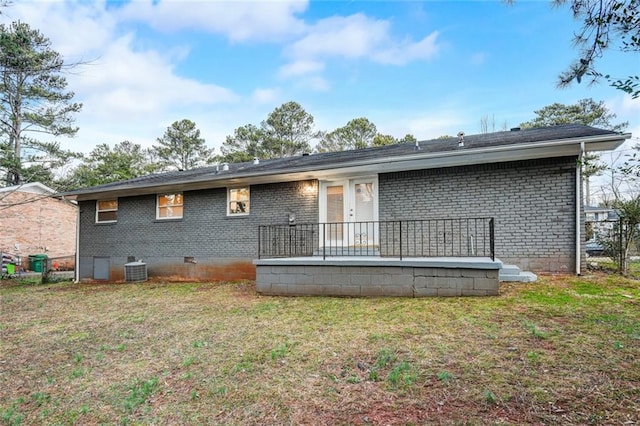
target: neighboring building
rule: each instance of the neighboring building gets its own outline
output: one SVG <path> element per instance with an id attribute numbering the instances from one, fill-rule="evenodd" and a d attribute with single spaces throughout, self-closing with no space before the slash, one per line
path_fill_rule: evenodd
<path id="1" fill-rule="evenodd" d="M 20 256 L 24 259 L 29 255 L 36 254 L 45 254 L 51 257 L 74 256 L 76 248 L 77 205 L 73 202 L 51 197 L 55 194 L 54 190 L 40 183 L 35 182 L 15 186 L 0 188 L 0 251 Z"/>
<path id="2" fill-rule="evenodd" d="M 588 206 L 584 206 L 586 231 L 586 239 L 596 241 L 609 238 L 616 222 L 618 221 L 618 216 L 614 209 L 606 207 Z"/>
<path id="3" fill-rule="evenodd" d="M 439 245 L 439 252 L 420 252 L 417 257 L 456 258 L 478 256 L 478 238 L 488 235 L 469 231 L 469 218 L 490 218 L 491 233 L 490 251 L 480 254 L 491 261 L 496 257 L 525 269 L 542 272 L 579 272 L 584 262 L 584 218 L 580 188 L 580 156 L 586 151 L 614 150 L 630 135 L 579 125 L 562 125 L 547 128 L 509 131 L 356 150 L 225 165 L 152 175 L 70 192 L 64 195 L 77 200 L 80 208 L 78 279 L 123 279 L 124 264 L 139 259 L 147 265 L 149 276 L 186 279 L 254 279 L 257 269 L 252 261 L 280 244 L 291 252 L 307 246 L 302 252 L 309 256 L 323 254 L 313 264 L 327 256 L 364 254 L 385 257 L 399 256 L 393 247 L 410 225 L 415 227 L 400 245 Z M 258 242 L 258 225 L 284 225 L 285 239 L 275 233 Z M 405 220 L 404 229 L 391 236 L 382 231 L 390 222 Z M 457 222 L 446 222 L 441 229 L 435 220 L 465 218 Z M 358 223 L 337 228 L 319 223 Z M 448 249 L 452 241 L 467 252 Z M 414 220 L 422 220 L 420 230 L 416 230 Z M 406 280 L 419 282 L 416 274 Z M 433 222 L 434 230 L 424 228 Z"/>

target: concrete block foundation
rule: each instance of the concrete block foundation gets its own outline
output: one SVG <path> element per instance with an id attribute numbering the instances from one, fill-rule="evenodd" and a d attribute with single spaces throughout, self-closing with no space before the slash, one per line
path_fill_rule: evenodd
<path id="1" fill-rule="evenodd" d="M 259 293 L 269 295 L 306 296 L 312 295 L 323 296 L 379 297 L 384 296 L 405 297 L 464 296 L 493 296 L 499 294 L 499 271 L 503 262 L 486 258 L 426 258 L 403 260 L 388 258 L 333 258 L 324 260 L 316 258 L 288 258 L 286 259 L 267 259 L 254 261 L 256 268 L 256 288 Z"/>

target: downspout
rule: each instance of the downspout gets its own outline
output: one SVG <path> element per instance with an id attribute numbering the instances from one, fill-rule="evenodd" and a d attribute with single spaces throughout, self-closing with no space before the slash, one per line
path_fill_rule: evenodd
<path id="1" fill-rule="evenodd" d="M 576 167 L 576 215 L 575 219 L 576 239 L 575 243 L 576 253 L 575 264 L 576 262 L 575 270 L 577 276 L 581 275 L 581 230 L 582 208 L 581 191 L 582 193 L 582 180 L 581 175 L 582 165 L 585 149 L 585 143 L 581 141 L 580 150 Z"/>
<path id="2" fill-rule="evenodd" d="M 78 203 L 76 203 L 77 210 L 76 227 L 76 247 L 75 260 L 74 283 L 80 283 L 79 272 L 80 264 L 79 259 L 80 259 L 79 255 L 80 241 L 80 207 Z"/>

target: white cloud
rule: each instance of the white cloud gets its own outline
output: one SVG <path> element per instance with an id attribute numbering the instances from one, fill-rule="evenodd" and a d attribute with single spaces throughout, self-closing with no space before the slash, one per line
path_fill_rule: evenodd
<path id="1" fill-rule="evenodd" d="M 336 16 L 320 20 L 314 25 L 309 27 L 306 35 L 288 47 L 289 55 L 295 58 L 306 58 L 339 56 L 347 58 L 360 58 L 372 54 L 375 48 L 381 44 L 387 39 L 390 26 L 388 21 L 376 20 L 371 19 L 360 13 L 346 17 Z"/>
<path id="2" fill-rule="evenodd" d="M 416 43 L 407 39 L 382 48 L 378 51 L 373 53 L 372 57 L 374 61 L 384 64 L 397 65 L 404 65 L 409 62 L 417 60 L 429 60 L 437 54 L 439 48 L 436 42 L 438 36 L 438 32 L 433 32 Z"/>
<path id="3" fill-rule="evenodd" d="M 89 61 L 89 64 L 77 67 L 66 75 L 69 89 L 75 92 L 74 101 L 83 103 L 83 110 L 76 116 L 76 123 L 80 129 L 76 138 L 59 140 L 64 147 L 87 152 L 99 143 L 116 143 L 126 139 L 147 146 L 151 145 L 173 121 L 184 118 L 201 117 L 201 121 L 211 122 L 212 111 L 218 106 L 237 102 L 239 98 L 233 91 L 215 84 L 207 84 L 178 75 L 175 70 L 177 64 L 189 55 L 189 46 L 168 46 L 163 52 L 139 46 L 139 40 L 135 32 L 124 33 L 117 18 L 120 11 L 105 7 L 105 3 L 47 2 L 23 2 L 10 9 L 10 13 L 1 17 L 7 20 L 23 20 L 33 28 L 37 28 L 52 41 L 53 48 L 71 62 L 79 60 Z M 225 126 L 209 130 L 216 140 L 232 125 L 224 121 Z"/>
<path id="4" fill-rule="evenodd" d="M 640 111 L 640 98 L 634 99 L 629 95 L 622 92 L 622 91 L 613 92 L 617 95 L 606 100 L 605 103 L 608 109 L 613 112 L 619 115 L 636 114 Z"/>
<path id="5" fill-rule="evenodd" d="M 210 105 L 235 101 L 237 96 L 229 90 L 215 85 L 201 83 L 175 75 L 170 58 L 164 57 L 152 50 L 136 52 L 132 47 L 133 35 L 129 34 L 116 40 L 109 47 L 96 65 L 87 66 L 85 71 L 79 76 L 70 76 L 74 88 L 79 88 L 86 98 L 85 104 L 89 110 L 113 117 L 124 118 L 139 115 L 155 114 L 168 108 L 202 105 Z"/>
<path id="6" fill-rule="evenodd" d="M 437 138 L 444 135 L 454 135 L 464 126 L 466 122 L 465 118 L 461 117 L 457 111 L 429 111 L 408 119 L 406 123 L 409 133 L 413 134 L 418 140 L 425 140 Z"/>
<path id="7" fill-rule="evenodd" d="M 437 39 L 438 33 L 434 32 L 420 40 L 416 42 L 406 38 L 402 40 L 394 39 L 391 34 L 391 26 L 389 21 L 370 18 L 363 14 L 359 13 L 345 17 L 336 16 L 320 20 L 314 25 L 309 27 L 305 36 L 290 45 L 285 51 L 286 55 L 293 58 L 294 62 L 304 59 L 311 60 L 321 58 L 340 57 L 350 59 L 358 59 L 363 58 L 384 64 L 402 65 L 414 60 L 427 60 L 433 57 L 438 51 Z"/>
<path id="8" fill-rule="evenodd" d="M 623 97 L 621 104 L 621 109 L 623 113 L 635 113 L 640 112 L 640 98 L 634 99 L 628 94 Z"/>
<path id="9" fill-rule="evenodd" d="M 80 3 L 59 1 L 49 2 L 17 2 L 11 7 L 3 11 L 3 15 L 11 20 L 21 20 L 28 23 L 32 28 L 40 30 L 44 36 L 50 39 L 56 51 L 60 53 L 67 59 L 74 61 L 81 59 L 91 60 L 95 57 L 87 57 L 87 53 L 98 50 L 109 43 L 116 25 L 116 20 L 104 9 L 104 2 L 86 2 Z"/>
<path id="10" fill-rule="evenodd" d="M 253 93 L 251 97 L 255 102 L 262 104 L 275 102 L 278 98 L 280 94 L 280 90 L 276 88 L 256 88 Z"/>
<path id="11" fill-rule="evenodd" d="M 118 14 L 124 19 L 146 22 L 155 29 L 159 31 L 171 32 L 184 29 L 199 30 L 214 33 L 222 34 L 234 41 L 256 40 L 260 41 L 277 39 L 301 32 L 304 27 L 304 22 L 295 16 L 308 8 L 308 2 L 299 0 L 259 1 L 189 1 L 191 2 L 162 0 L 157 2 L 149 1 L 133 1 L 122 7 Z"/>
<path id="12" fill-rule="evenodd" d="M 310 89 L 317 92 L 325 92 L 331 89 L 331 85 L 328 80 L 320 76 L 312 76 L 304 78 L 301 82 L 302 86 Z"/>
<path id="13" fill-rule="evenodd" d="M 240 124 L 259 122 L 273 105 L 288 95 L 284 87 L 273 88 L 244 86 L 245 99 L 222 85 L 235 83 L 233 74 L 220 84 L 206 83 L 180 75 L 177 69 L 190 54 L 190 47 L 182 41 L 151 47 L 141 39 L 161 43 L 164 37 L 154 38 L 153 31 L 208 33 L 223 35 L 233 42 L 284 42 L 283 53 L 286 63 L 278 71 L 277 77 L 295 80 L 289 89 L 321 92 L 331 90 L 331 83 L 323 74 L 333 59 L 364 60 L 381 64 L 403 65 L 411 61 L 429 60 L 439 51 L 438 33 L 434 32 L 420 39 L 402 38 L 393 34 L 391 21 L 372 18 L 362 14 L 329 17 L 308 25 L 299 16 L 308 9 L 308 1 L 194 1 L 190 2 L 138 0 L 125 3 L 58 1 L 18 2 L 0 16 L 0 20 L 23 20 L 52 40 L 52 47 L 70 61 L 87 60 L 92 62 L 68 74 L 69 89 L 76 93 L 75 101 L 84 103 L 84 107 L 76 120 L 80 130 L 75 140 L 60 140 L 64 147 L 87 152 L 99 143 L 116 143 L 126 139 L 150 147 L 173 121 L 185 118 L 195 121 L 208 143 L 215 147 Z M 399 136 L 409 132 L 422 135 L 418 125 L 396 116 Z M 264 69 L 265 74 L 274 70 Z"/>
<path id="14" fill-rule="evenodd" d="M 616 119 L 612 120 L 613 124 L 615 124 L 626 121 L 630 122 L 630 127 L 624 130 L 626 132 L 633 133 L 631 142 L 628 141 L 625 143 L 634 145 L 638 142 L 640 135 L 640 124 L 637 124 L 640 113 L 640 98 L 634 99 L 629 95 L 619 91 L 617 96 L 609 99 L 604 102 L 609 111 L 616 114 Z"/>
<path id="15" fill-rule="evenodd" d="M 298 76 L 312 73 L 316 73 L 321 71 L 325 69 L 325 64 L 319 61 L 309 60 L 300 60 L 292 62 L 281 67 L 279 71 L 279 76 L 283 78 Z"/>
<path id="16" fill-rule="evenodd" d="M 378 131 L 383 134 L 389 134 L 397 138 L 401 138 L 409 133 L 413 135 L 419 140 L 428 140 L 437 138 L 444 135 L 455 135 L 459 131 L 463 130 L 467 133 L 469 120 L 467 116 L 463 113 L 463 109 L 459 108 L 456 103 L 443 99 L 443 105 L 435 109 L 419 109 L 410 112 L 394 109 L 387 109 L 369 110 L 366 114 L 367 118 L 376 124 Z M 344 117 L 357 117 L 359 113 L 340 111 L 338 116 L 331 124 L 335 127 L 344 125 Z"/>

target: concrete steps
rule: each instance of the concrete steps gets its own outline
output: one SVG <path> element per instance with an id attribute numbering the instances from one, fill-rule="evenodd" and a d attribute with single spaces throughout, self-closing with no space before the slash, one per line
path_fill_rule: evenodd
<path id="1" fill-rule="evenodd" d="M 499 272 L 499 281 L 504 282 L 534 282 L 537 280 L 537 276 L 531 272 L 521 271 L 520 268 L 514 265 L 503 265 Z"/>

